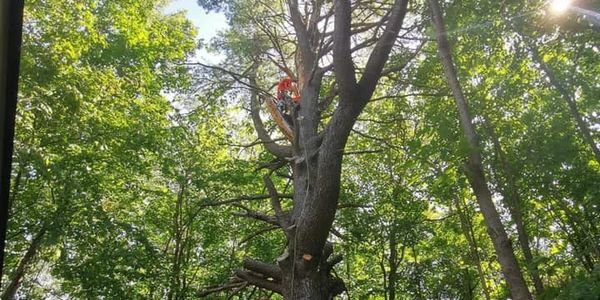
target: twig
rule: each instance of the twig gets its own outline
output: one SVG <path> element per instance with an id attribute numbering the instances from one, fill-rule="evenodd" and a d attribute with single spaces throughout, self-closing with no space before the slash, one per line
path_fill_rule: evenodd
<path id="1" fill-rule="evenodd" d="M 270 227 L 266 227 L 258 231 L 251 234 L 239 242 L 240 245 L 246 243 L 252 239 L 265 233 L 276 230 L 277 229 L 281 227 L 277 226 L 272 226 Z"/>

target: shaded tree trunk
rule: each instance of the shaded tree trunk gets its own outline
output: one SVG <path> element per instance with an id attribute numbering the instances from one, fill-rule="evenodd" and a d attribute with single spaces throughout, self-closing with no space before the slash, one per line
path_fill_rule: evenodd
<path id="1" fill-rule="evenodd" d="M 284 278 L 284 282 L 289 282 L 293 284 L 284 289 L 282 292 L 284 299 L 333 299 L 336 295 L 340 294 L 345 290 L 345 286 L 341 279 L 335 279 L 329 274 L 330 270 L 325 270 L 325 272 L 316 271 L 303 272 L 303 271 L 294 273 L 297 278 Z M 290 276 L 293 274 L 291 270 L 287 272 L 282 270 Z"/>
<path id="2" fill-rule="evenodd" d="M 384 273 L 384 288 L 386 297 L 384 298 L 391 300 L 396 300 L 396 288 L 398 280 L 398 268 L 400 264 L 404 259 L 405 249 L 406 246 L 402 245 L 400 252 L 398 250 L 398 236 L 397 227 L 394 223 L 391 228 L 388 242 L 390 254 L 386 258 L 384 253 L 384 258 L 381 263 L 381 267 Z M 386 273 L 385 268 L 385 260 L 389 266 L 389 273 Z"/>
<path id="3" fill-rule="evenodd" d="M 184 239 L 183 204 L 183 200 L 185 196 L 186 187 L 185 183 L 180 183 L 179 190 L 177 195 L 173 223 L 174 245 L 171 270 L 171 276 L 169 292 L 166 299 L 180 299 L 182 298 L 180 294 L 182 285 L 181 282 L 181 272 L 184 243 L 185 243 Z"/>
<path id="4" fill-rule="evenodd" d="M 17 267 L 12 276 L 12 278 L 6 289 L 0 297 L 0 299 L 5 300 L 9 300 L 14 299 L 17 291 L 21 283 L 24 276 L 29 268 L 41 246 L 47 231 L 47 227 L 44 225 L 33 239 L 27 250 L 25 254 L 21 259 Z"/>
<path id="5" fill-rule="evenodd" d="M 470 250 L 472 258 L 475 260 L 475 264 L 478 272 L 478 275 L 482 289 L 483 295 L 486 300 L 491 300 L 490 292 L 485 279 L 485 274 L 481 263 L 481 259 L 478 248 L 477 241 L 474 234 L 470 217 L 464 210 L 457 195 L 454 195 L 454 203 L 456 207 L 458 212 L 462 230 L 465 237 L 469 245 Z"/>
<path id="6" fill-rule="evenodd" d="M 432 20 L 438 44 L 439 55 L 446 77 L 455 99 L 464 133 L 470 148 L 466 165 L 467 177 L 475 195 L 497 255 L 499 263 L 513 298 L 519 300 L 532 298 L 524 279 L 513 251 L 511 243 L 501 221 L 500 217 L 492 200 L 491 194 L 487 184 L 483 169 L 481 154 L 479 148 L 478 139 L 467 104 L 458 80 L 450 52 L 450 46 L 447 39 L 441 10 L 436 0 L 428 0 L 432 13 Z"/>
<path id="7" fill-rule="evenodd" d="M 549 80 L 552 86 L 556 89 L 567 104 L 571 115 L 575 121 L 583 140 L 590 148 L 597 162 L 600 163 L 600 150 L 596 144 L 590 132 L 588 125 L 583 118 L 578 108 L 572 92 L 569 92 L 567 88 L 557 79 L 553 71 L 543 60 L 540 56 L 537 48 L 529 41 L 528 47 L 532 55 L 533 60 L 538 64 Z M 522 33 L 519 34 L 524 37 Z"/>
<path id="8" fill-rule="evenodd" d="M 13 184 L 13 188 L 8 201 L 8 208 L 9 216 L 12 212 L 12 206 L 14 205 L 17 194 L 19 192 L 20 184 L 21 182 L 23 169 L 21 165 L 19 165 L 18 171 L 14 179 Z"/>
<path id="9" fill-rule="evenodd" d="M 504 174 L 506 179 L 506 186 L 502 190 L 503 198 L 506 199 L 508 208 L 517 230 L 518 241 L 523 253 L 529 274 L 534 284 L 535 290 L 537 295 L 541 295 L 544 290 L 543 284 L 537 266 L 534 262 L 530 245 L 530 241 L 528 233 L 526 229 L 523 214 L 521 197 L 517 186 L 515 173 L 510 165 L 502 148 L 493 126 L 487 116 L 484 120 L 495 149 L 496 154 L 498 157 Z"/>
<path id="10" fill-rule="evenodd" d="M 390 258 L 389 256 L 390 271 L 388 275 L 388 284 L 389 300 L 396 300 L 396 291 L 397 275 L 398 277 L 397 270 L 399 262 L 398 260 L 397 241 L 396 232 L 394 228 L 390 237 L 389 243 L 390 249 Z"/>
<path id="11" fill-rule="evenodd" d="M 414 262 L 413 263 L 414 266 L 413 283 L 416 287 L 416 295 L 417 299 L 426 299 L 423 295 L 422 284 L 422 278 L 421 269 L 418 258 L 418 253 L 416 250 L 415 245 L 412 245 L 411 248 Z"/>

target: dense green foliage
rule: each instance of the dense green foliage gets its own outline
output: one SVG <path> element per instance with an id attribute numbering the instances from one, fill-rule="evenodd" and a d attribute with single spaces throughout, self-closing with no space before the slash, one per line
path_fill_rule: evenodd
<path id="1" fill-rule="evenodd" d="M 1 292 L 18 277 L 17 297 L 25 299 L 69 298 L 80 299 L 188 299 L 228 281 L 245 256 L 273 262 L 284 250 L 282 233 L 269 225 L 242 217 L 249 209 L 272 213 L 261 178 L 267 171 L 257 166 L 273 162 L 256 140 L 248 112 L 248 87 L 238 81 L 246 77 L 253 54 L 281 51 L 293 66 L 294 38 L 281 23 L 286 7 L 252 0 L 199 1 L 199 5 L 226 13 L 231 27 L 206 47 L 228 56 L 222 67 L 243 75 L 239 78 L 221 70 L 184 65 L 196 47 L 196 30 L 183 13 L 164 15 L 165 0 L 78 1 L 38 0 L 26 2 L 21 75 L 5 268 Z M 573 100 L 597 148 L 600 140 L 600 35 L 581 16 L 549 16 L 542 1 L 514 5 L 499 1 L 455 1 L 445 4 L 446 21 L 458 74 L 475 118 L 489 184 L 524 273 L 536 269 L 546 289 L 539 299 L 598 299 L 600 287 L 600 163 L 576 120 L 562 90 Z M 462 165 L 466 150 L 456 110 L 438 59 L 426 5 L 416 0 L 409 11 L 418 24 L 393 54 L 391 65 L 406 65 L 401 71 L 389 72 L 380 81 L 373 99 L 359 118 L 345 152 L 341 198 L 331 237 L 345 260 L 334 270 L 346 282 L 348 299 L 389 299 L 392 288 L 397 299 L 459 299 L 508 298 L 508 291 Z M 260 60 L 257 78 L 262 87 L 271 88 L 283 74 L 266 54 Z M 513 208 L 521 212 L 534 257 L 529 265 L 518 242 Z M 276 187 L 285 199 L 291 189 L 287 167 L 277 171 Z M 247 285 L 235 294 L 243 299 L 261 299 L 272 295 Z M 263 29 L 272 25 L 282 42 L 276 45 Z M 322 93 L 325 98 L 334 78 L 326 75 Z M 209 296 L 223 300 L 234 292 L 226 290 Z M 524 275 L 533 292 L 531 277 Z M 547 77 L 557 77 L 560 87 Z M 275 125 L 268 123 L 275 137 Z"/>

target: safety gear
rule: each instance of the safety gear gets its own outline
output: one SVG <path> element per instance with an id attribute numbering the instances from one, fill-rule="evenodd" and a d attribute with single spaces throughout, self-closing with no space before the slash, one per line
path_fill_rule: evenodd
<path id="1" fill-rule="evenodd" d="M 277 93 L 276 97 L 278 102 L 283 100 L 287 96 L 285 95 L 290 96 L 294 103 L 299 103 L 300 101 L 300 97 L 296 83 L 291 78 L 287 77 L 286 77 L 279 82 L 277 86 Z"/>

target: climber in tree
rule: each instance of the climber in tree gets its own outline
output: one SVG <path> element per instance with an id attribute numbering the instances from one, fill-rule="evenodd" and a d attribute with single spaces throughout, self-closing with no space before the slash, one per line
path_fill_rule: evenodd
<path id="1" fill-rule="evenodd" d="M 288 124 L 293 125 L 291 114 L 292 114 L 292 107 L 299 105 L 300 97 L 297 86 L 295 81 L 289 77 L 286 77 L 279 82 L 277 86 L 276 102 L 277 108 Z"/>

